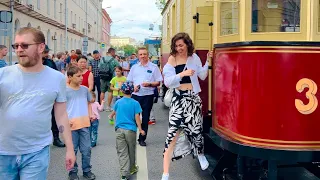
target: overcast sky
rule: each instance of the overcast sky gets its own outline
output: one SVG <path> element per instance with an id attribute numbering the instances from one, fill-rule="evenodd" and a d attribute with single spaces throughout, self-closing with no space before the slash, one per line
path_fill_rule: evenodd
<path id="1" fill-rule="evenodd" d="M 111 26 L 111 32 L 112 36 L 115 35 L 125 37 L 131 37 L 136 39 L 142 41 L 151 35 L 154 36 L 160 36 L 159 26 L 162 22 L 161 13 L 155 4 L 155 0 L 103 0 L 102 7 L 107 11 L 111 18 L 113 22 Z M 152 31 L 149 30 L 149 25 L 154 23 L 154 30 Z"/>

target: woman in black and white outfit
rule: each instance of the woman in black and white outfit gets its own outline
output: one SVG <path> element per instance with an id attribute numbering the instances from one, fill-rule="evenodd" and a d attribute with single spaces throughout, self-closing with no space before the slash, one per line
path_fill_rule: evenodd
<path id="1" fill-rule="evenodd" d="M 165 85 L 169 88 L 174 88 L 169 117 L 169 125 L 168 134 L 165 143 L 163 169 L 163 173 L 162 180 L 169 180 L 169 168 L 171 159 L 176 160 L 184 157 L 189 154 L 194 154 L 199 160 L 202 171 L 208 168 L 209 164 L 204 154 L 204 139 L 202 135 L 202 125 L 203 121 L 202 110 L 202 102 L 198 94 L 201 90 L 198 79 L 198 77 L 202 80 L 206 79 L 208 72 L 208 62 L 212 57 L 212 52 L 208 53 L 207 57 L 207 61 L 203 67 L 200 59 L 194 52 L 194 46 L 191 39 L 187 33 L 178 33 L 171 40 L 171 54 L 166 65 L 164 67 L 163 72 Z M 180 131 L 183 130 L 189 142 L 185 144 L 176 144 Z M 176 145 L 180 148 L 175 148 Z"/>

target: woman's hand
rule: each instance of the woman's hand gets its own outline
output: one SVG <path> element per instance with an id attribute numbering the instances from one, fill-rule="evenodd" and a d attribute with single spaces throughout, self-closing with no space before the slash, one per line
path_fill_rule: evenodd
<path id="1" fill-rule="evenodd" d="M 214 58 L 213 57 L 213 51 L 209 51 L 207 54 L 207 60 Z"/>
<path id="2" fill-rule="evenodd" d="M 181 78 L 187 76 L 194 76 L 192 75 L 196 72 L 195 71 L 191 69 L 187 69 L 189 70 L 186 70 L 180 73 L 180 76 Z"/>

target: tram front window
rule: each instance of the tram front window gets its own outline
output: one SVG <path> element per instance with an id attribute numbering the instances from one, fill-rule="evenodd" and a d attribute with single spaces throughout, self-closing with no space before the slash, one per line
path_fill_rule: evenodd
<path id="1" fill-rule="evenodd" d="M 301 0 L 252 0 L 252 32 L 300 32 L 300 14 Z"/>
<path id="2" fill-rule="evenodd" d="M 221 8 L 220 21 L 220 34 L 221 36 L 225 35 L 238 34 L 239 26 L 239 6 L 238 2 L 222 2 L 221 5 L 220 10 Z"/>

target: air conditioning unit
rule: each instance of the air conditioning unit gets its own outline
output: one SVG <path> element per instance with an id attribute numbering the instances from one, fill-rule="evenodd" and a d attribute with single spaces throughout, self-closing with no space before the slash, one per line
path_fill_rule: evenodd
<path id="1" fill-rule="evenodd" d="M 72 26 L 74 28 L 76 28 L 76 24 L 73 23 Z"/>
<path id="2" fill-rule="evenodd" d="M 34 10 L 34 6 L 32 4 L 28 4 L 27 6 L 30 10 Z"/>

